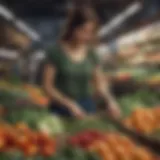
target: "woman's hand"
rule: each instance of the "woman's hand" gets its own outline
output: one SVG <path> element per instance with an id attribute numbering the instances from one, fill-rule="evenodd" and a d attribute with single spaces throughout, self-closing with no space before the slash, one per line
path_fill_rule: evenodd
<path id="1" fill-rule="evenodd" d="M 121 115 L 121 113 L 119 105 L 115 102 L 111 102 L 109 105 L 109 110 L 108 108 L 109 112 L 108 114 L 112 114 L 110 115 L 116 118 L 119 118 Z"/>
<path id="2" fill-rule="evenodd" d="M 74 103 L 73 103 L 69 105 L 69 109 L 73 115 L 74 116 L 79 119 L 84 119 L 82 118 L 86 117 L 86 115 L 85 111 L 82 110 L 84 109 L 80 109 L 82 108 L 78 105 Z"/>

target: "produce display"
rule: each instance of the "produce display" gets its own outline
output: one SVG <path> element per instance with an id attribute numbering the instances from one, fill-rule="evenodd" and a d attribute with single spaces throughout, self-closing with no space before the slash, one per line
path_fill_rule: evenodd
<path id="1" fill-rule="evenodd" d="M 2 122 L 0 126 L 1 136 L 2 140 L 0 144 L 1 148 L 3 148 L 7 141 L 7 136 L 11 136 L 12 143 L 12 147 L 14 143 L 14 146 L 12 152 L 17 153 L 17 149 L 23 153 L 22 155 L 26 157 L 31 156 L 36 160 L 37 156 L 42 158 L 47 157 L 46 160 L 50 155 L 50 159 L 56 159 L 62 157 L 69 160 L 71 158 L 75 159 L 79 157 L 86 159 L 101 159 L 108 160 L 112 159 L 119 160 L 119 158 L 123 159 L 150 160 L 155 160 L 156 156 L 150 151 L 148 149 L 138 145 L 133 141 L 129 138 L 125 136 L 117 130 L 115 125 L 108 121 L 97 118 L 92 118 L 78 121 L 70 122 L 74 120 L 60 119 L 54 115 L 52 120 L 50 114 L 45 110 L 37 111 L 29 110 L 28 108 L 28 114 L 26 111 L 22 112 L 23 110 L 6 115 L 5 121 L 9 123 Z M 151 108 L 145 109 L 140 107 L 135 110 L 129 115 L 122 119 L 122 123 L 127 127 L 141 133 L 146 134 L 152 135 L 156 130 L 160 128 L 159 124 L 160 110 L 159 106 Z M 44 149 L 45 145 L 43 145 L 43 151 L 38 152 L 37 148 L 41 146 L 38 142 L 38 137 L 46 140 L 46 150 Z M 58 145 L 62 145 L 62 149 L 57 148 L 57 153 L 56 150 L 57 143 L 61 143 Z M 58 141 L 60 135 L 65 138 Z M 30 143 L 31 147 L 32 148 L 26 149 Z M 34 145 L 36 139 L 38 147 Z M 65 141 L 64 142 L 64 148 L 61 141 L 61 140 Z M 23 143 L 25 147 L 20 148 Z M 0 151 L 6 153 L 3 149 Z M 52 144 L 51 148 L 47 147 Z M 30 129 L 27 125 L 31 126 Z M 14 138 L 18 136 L 18 139 Z M 70 145 L 71 149 L 68 148 Z M 6 135 L 6 137 L 2 136 Z M 53 154 L 51 157 L 51 153 Z"/>
<path id="2" fill-rule="evenodd" d="M 142 67 L 136 68 L 130 68 L 126 67 L 128 68 L 121 68 L 110 73 L 109 75 L 113 78 L 118 81 L 124 81 L 133 80 L 141 82 L 146 83 L 149 85 L 159 85 L 160 83 L 160 77 L 159 70 L 157 69 L 152 68 L 154 69 L 143 68 L 145 67 L 141 68 Z"/>
<path id="3" fill-rule="evenodd" d="M 123 135 L 115 124 L 114 124 L 106 117 L 91 117 L 81 120 L 76 120 L 71 118 L 67 119 L 58 117 L 48 112 L 47 105 L 49 100 L 39 87 L 28 84 L 13 85 L 2 81 L 0 83 L 0 115 L 1 119 L 0 128 L 0 160 L 52 160 L 75 160 L 79 159 L 92 160 L 157 160 L 159 157 L 152 152 L 147 148 L 141 146 L 128 137 Z M 149 135 L 157 134 L 157 138 L 160 134 L 156 131 L 160 129 L 160 94 L 157 92 L 152 92 L 147 89 L 140 89 L 133 94 L 128 94 L 117 97 L 117 99 L 122 111 L 122 116 L 121 123 L 128 128 L 142 134 Z M 147 77 L 143 83 L 145 82 L 156 85 L 159 78 L 156 73 L 151 76 L 146 76 L 150 74 L 139 72 L 131 76 L 127 73 L 123 74 L 117 74 L 120 81 L 127 80 L 136 77 L 137 80 L 142 81 L 142 77 Z"/>
<path id="4" fill-rule="evenodd" d="M 93 142 L 94 143 L 90 146 L 90 150 L 95 152 L 104 160 L 130 160 L 134 159 L 139 160 L 154 160 L 157 158 L 152 152 L 145 148 L 140 146 L 137 146 L 133 141 L 126 137 L 122 135 L 115 133 L 106 133 L 104 138 L 100 140 Z"/>
<path id="5" fill-rule="evenodd" d="M 158 75 L 156 75 L 152 77 L 147 79 L 146 82 L 147 83 L 150 85 L 158 85 L 156 86 L 160 85 L 160 74 Z"/>
<path id="6" fill-rule="evenodd" d="M 87 131 L 80 132 L 73 136 L 69 137 L 68 141 L 67 142 L 70 146 L 79 147 L 86 150 L 91 152 L 92 153 L 96 153 L 101 159 L 106 160 L 128 160 L 132 159 L 141 160 L 153 160 L 158 159 L 158 156 L 153 153 L 148 149 L 139 145 L 137 145 L 134 141 L 127 137 L 123 135 L 118 132 L 102 132 L 95 130 L 85 130 Z"/>
<path id="7" fill-rule="evenodd" d="M 19 123 L 14 125 L 10 125 L 6 123 L 2 122 L 1 121 L 0 128 L 0 151 L 6 153 L 12 153 L 17 154 L 15 153 L 20 153 L 25 157 L 33 157 L 37 155 L 39 155 L 43 157 L 50 157 L 54 155 L 56 151 L 56 142 L 54 138 L 49 136 L 45 133 L 41 132 L 37 132 L 32 130 L 24 123 Z"/>
<path id="8" fill-rule="evenodd" d="M 135 93 L 127 94 L 118 98 L 118 103 L 120 104 L 121 108 L 123 111 L 124 116 L 126 116 L 133 112 L 136 108 L 151 108 L 155 106 L 159 106 L 160 102 L 160 94 L 155 92 L 152 92 L 148 90 L 140 90 L 136 92 Z"/>
<path id="9" fill-rule="evenodd" d="M 25 108 L 23 109 L 19 109 L 19 111 L 15 111 L 11 109 L 8 110 L 3 117 L 6 121 L 12 124 L 15 124 L 22 121 L 23 122 L 29 125 L 30 127 L 39 131 L 42 131 L 53 136 L 59 134 L 63 133 L 65 130 L 65 129 L 64 125 L 62 121 L 59 117 L 51 115 L 46 109 L 39 109 Z"/>
<path id="10" fill-rule="evenodd" d="M 107 83 L 109 81 L 111 85 L 113 91 L 115 95 L 119 96 L 130 93 L 138 92 L 142 90 L 148 90 L 151 92 L 158 92 L 159 94 L 160 88 L 160 73 L 158 68 L 140 67 L 130 68 L 132 67 L 122 67 L 124 68 L 118 67 L 120 68 L 113 69 L 113 70 L 106 73 L 106 79 Z"/>
<path id="11" fill-rule="evenodd" d="M 46 106 L 48 103 L 49 99 L 48 99 L 40 88 L 29 84 L 14 85 L 10 83 L 8 83 L 4 81 L 0 81 L 0 100 L 2 105 L 3 103 L 7 105 L 9 103 L 15 104 L 16 102 L 17 106 L 19 104 L 28 105 L 30 104 L 42 106 Z M 10 99 L 10 102 L 8 102 L 8 99 Z"/>
<path id="12" fill-rule="evenodd" d="M 24 89 L 28 94 L 29 92 L 29 96 L 32 102 L 36 103 L 34 104 L 47 105 L 48 103 L 48 99 L 44 94 L 41 89 L 40 89 L 37 87 L 33 87 L 33 85 L 24 85 Z"/>
<path id="13" fill-rule="evenodd" d="M 146 134 L 150 134 L 154 132 L 152 131 L 158 130 L 160 127 L 160 107 L 157 107 L 153 108 L 149 108 L 151 109 L 143 108 L 139 108 L 134 111 L 130 116 L 123 120 L 125 121 L 123 122 L 128 128 L 136 130 L 138 132 Z"/>

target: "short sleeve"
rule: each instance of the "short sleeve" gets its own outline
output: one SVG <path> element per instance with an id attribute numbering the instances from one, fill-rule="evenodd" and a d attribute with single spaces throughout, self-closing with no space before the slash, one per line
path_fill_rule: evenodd
<path id="1" fill-rule="evenodd" d="M 58 50 L 54 47 L 50 47 L 50 48 L 46 50 L 45 63 L 48 64 L 46 63 L 51 64 L 52 64 L 57 67 L 59 63 L 59 55 Z"/>
<path id="2" fill-rule="evenodd" d="M 95 66 L 100 65 L 100 61 L 99 57 L 95 51 L 91 51 L 90 53 L 90 57 Z"/>

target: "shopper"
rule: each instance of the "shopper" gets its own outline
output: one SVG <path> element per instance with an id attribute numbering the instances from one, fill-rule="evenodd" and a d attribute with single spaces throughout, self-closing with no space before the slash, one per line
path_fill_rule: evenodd
<path id="1" fill-rule="evenodd" d="M 97 17 L 93 11 L 89 9 L 75 9 L 69 19 L 65 31 L 59 43 L 50 48 L 47 52 L 46 64 L 45 66 L 43 78 L 43 83 L 45 90 L 51 99 L 51 102 L 49 107 L 52 112 L 59 115 L 64 116 L 74 116 L 77 118 L 83 118 L 88 115 L 96 113 L 96 107 L 93 96 L 93 91 L 95 91 L 105 102 L 109 104 L 108 112 L 115 116 L 120 116 L 120 111 L 117 104 L 107 88 L 107 86 L 105 82 L 103 73 L 102 73 L 98 59 L 92 47 L 94 44 L 94 42 L 98 25 Z M 92 80 L 94 80 L 94 86 L 92 82 Z"/>

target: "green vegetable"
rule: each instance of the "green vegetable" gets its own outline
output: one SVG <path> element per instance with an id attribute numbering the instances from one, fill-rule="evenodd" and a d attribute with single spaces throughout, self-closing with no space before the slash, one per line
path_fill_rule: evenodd
<path id="1" fill-rule="evenodd" d="M 122 111 L 122 114 L 123 112 L 124 116 L 126 116 L 132 112 L 137 107 L 152 107 L 156 105 L 160 104 L 160 94 L 151 92 L 152 91 L 144 90 L 142 90 L 138 91 L 138 92 L 134 94 L 130 94 L 123 96 L 118 99 L 118 101 L 121 107 Z"/>
<path id="2" fill-rule="evenodd" d="M 87 158 L 85 159 L 90 160 L 100 160 L 101 158 L 95 153 L 91 152 L 87 152 L 86 155 Z"/>
<path id="3" fill-rule="evenodd" d="M 70 119 L 72 120 L 67 120 L 66 126 L 67 130 L 69 133 L 73 133 L 73 134 L 84 130 L 93 129 L 93 130 L 96 129 L 94 130 L 104 131 L 108 129 L 113 130 L 115 129 L 114 125 L 108 120 L 107 119 L 105 120 L 96 118 L 94 119 L 90 119 L 76 120 L 76 119 L 74 120 Z"/>
<path id="4" fill-rule="evenodd" d="M 37 124 L 38 129 L 42 131 L 44 131 L 52 135 L 57 134 L 65 133 L 64 132 L 64 127 L 63 123 L 60 118 L 54 115 L 47 114 L 47 115 L 42 118 L 43 119 L 39 119 L 39 122 Z"/>
<path id="5" fill-rule="evenodd" d="M 87 155 L 87 151 L 84 150 L 79 148 L 74 148 L 68 147 L 64 149 L 63 149 L 61 153 L 61 156 L 62 154 L 64 158 L 65 156 L 65 160 L 88 160 L 86 159 L 90 156 Z"/>

